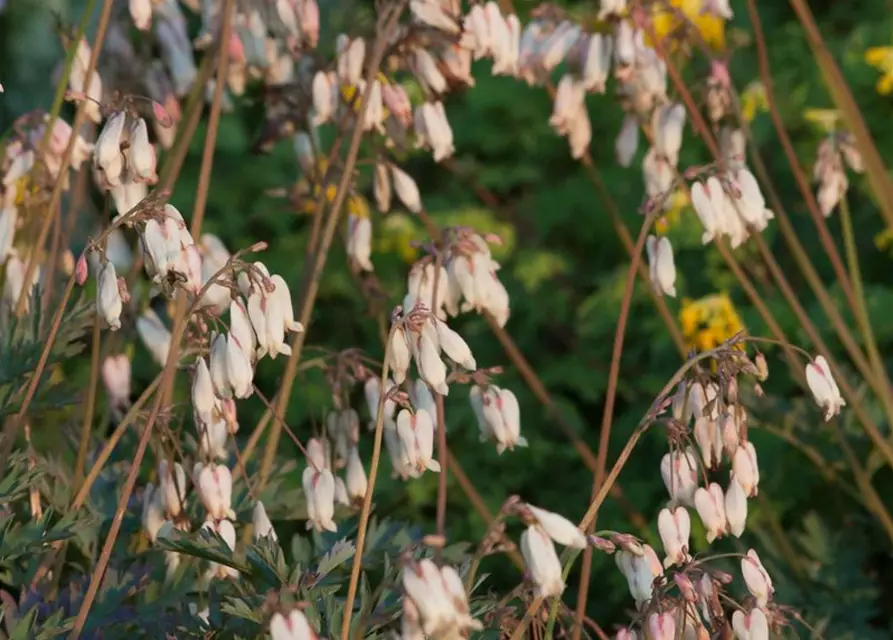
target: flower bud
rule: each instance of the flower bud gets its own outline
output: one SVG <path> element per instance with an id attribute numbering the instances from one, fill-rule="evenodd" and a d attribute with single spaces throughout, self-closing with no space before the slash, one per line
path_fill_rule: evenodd
<path id="1" fill-rule="evenodd" d="M 118 281 L 114 265 L 110 262 L 106 262 L 99 273 L 97 299 L 97 311 L 106 321 L 112 330 L 117 330 L 121 328 L 120 317 L 123 307 L 123 303 L 118 286 Z"/>
<path id="2" fill-rule="evenodd" d="M 268 537 L 274 542 L 278 542 L 278 538 L 262 502 L 258 501 L 254 504 L 252 519 L 254 530 L 254 535 L 256 541 L 263 537 Z"/>

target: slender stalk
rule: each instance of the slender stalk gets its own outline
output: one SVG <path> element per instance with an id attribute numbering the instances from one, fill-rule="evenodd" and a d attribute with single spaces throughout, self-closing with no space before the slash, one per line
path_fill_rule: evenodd
<path id="1" fill-rule="evenodd" d="M 865 340 L 869 361 L 877 376 L 882 379 L 886 374 L 884 366 L 870 321 L 861 273 L 858 250 L 856 244 L 851 212 L 846 194 L 843 195 L 839 206 L 840 220 L 846 256 L 857 304 L 856 319 Z M 890 403 L 890 394 L 881 394 L 881 398 L 887 398 L 887 403 Z"/>
<path id="2" fill-rule="evenodd" d="M 92 434 L 92 430 L 99 376 L 101 367 L 100 359 L 101 343 L 101 321 L 98 312 L 94 317 L 91 348 L 91 368 L 86 401 L 84 407 L 84 414 L 74 474 L 71 488 L 73 492 L 80 485 L 86 462 L 87 451 Z"/>
<path id="3" fill-rule="evenodd" d="M 747 0 L 748 13 L 753 27 L 761 81 L 765 89 L 769 113 L 796 182 L 818 232 L 821 243 L 834 269 L 838 282 L 854 312 L 857 306 L 850 280 L 833 239 L 830 234 L 823 215 L 820 211 L 813 192 L 799 164 L 795 150 L 786 129 L 776 102 L 766 44 L 761 23 L 754 0 Z"/>
<path id="4" fill-rule="evenodd" d="M 343 612 L 341 635 L 341 640 L 348 640 L 350 636 L 350 625 L 362 564 L 362 559 L 371 508 L 371 503 L 378 472 L 383 437 L 384 409 L 386 399 L 386 393 L 382 393 L 379 398 L 374 435 L 374 443 L 367 488 L 363 500 L 360 516 L 356 548 L 353 560 L 348 592 Z M 390 336 L 385 349 L 384 362 L 380 379 L 380 388 L 386 390 L 389 372 L 390 348 L 391 341 Z M 440 424 L 439 429 L 443 431 L 444 425 Z"/>
<path id="5" fill-rule="evenodd" d="M 626 329 L 633 296 L 635 289 L 635 275 L 642 258 L 642 254 L 649 231 L 659 209 L 655 209 L 644 221 L 638 236 L 631 261 L 627 273 L 625 287 L 615 333 L 600 432 L 597 465 L 593 480 L 590 502 L 595 499 L 604 480 L 606 470 L 607 456 L 614 410 Z M 572 635 L 573 640 L 580 640 L 586 608 L 591 569 L 592 547 L 586 546 L 579 585 L 574 627 Z M 554 626 L 554 617 L 550 615 L 548 630 Z M 594 528 L 596 521 L 594 517 L 586 532 Z M 547 638 L 551 638 L 551 634 L 547 629 Z"/>
<path id="6" fill-rule="evenodd" d="M 848 130 L 852 132 L 864 160 L 870 184 L 877 197 L 880 212 L 887 226 L 893 230 L 893 188 L 882 159 L 864 119 L 844 77 L 824 41 L 805 0 L 789 0 L 802 25 L 806 36 L 823 76 L 831 97 L 842 114 Z"/>
<path id="7" fill-rule="evenodd" d="M 114 449 L 123 436 L 129 426 L 133 424 L 143 407 L 160 385 L 163 374 L 159 374 L 134 403 L 121 420 L 111 435 L 107 439 L 102 449 L 92 463 L 84 481 L 79 487 L 71 505 L 71 510 L 75 511 L 85 504 L 92 486 L 104 468 Z"/>

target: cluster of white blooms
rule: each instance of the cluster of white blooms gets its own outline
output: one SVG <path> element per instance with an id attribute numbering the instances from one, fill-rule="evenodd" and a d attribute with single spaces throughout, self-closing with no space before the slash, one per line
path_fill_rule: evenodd
<path id="1" fill-rule="evenodd" d="M 520 409 L 517 399 L 512 391 L 492 385 L 484 387 L 475 384 L 470 390 L 469 398 L 477 420 L 480 432 L 481 442 L 490 441 L 494 442 L 500 455 L 506 450 L 512 450 L 516 447 L 526 448 L 528 444 L 526 438 L 520 435 Z"/>
<path id="2" fill-rule="evenodd" d="M 766 207 L 766 202 L 754 175 L 744 166 L 712 176 L 703 182 L 695 182 L 691 188 L 691 196 L 692 204 L 704 228 L 702 239 L 703 244 L 707 244 L 716 238 L 727 237 L 733 249 L 743 244 L 753 232 L 762 232 L 768 225 L 768 221 L 775 218 L 773 212 Z"/>
<path id="3" fill-rule="evenodd" d="M 552 597 L 562 595 L 565 586 L 562 574 L 562 567 L 554 545 L 555 542 L 564 546 L 582 549 L 588 544 L 585 534 L 571 522 L 562 516 L 528 504 L 522 504 L 519 511 L 523 518 L 529 523 L 521 538 L 520 547 L 537 595 L 543 597 Z"/>
<path id="4" fill-rule="evenodd" d="M 304 613 L 296 609 L 294 609 L 287 613 L 278 612 L 273 615 L 270 622 L 270 632 L 271 640 L 317 640 L 318 636 L 309 623 Z"/>
<path id="5" fill-rule="evenodd" d="M 845 166 L 856 173 L 862 173 L 864 169 L 861 153 L 856 145 L 852 134 L 843 132 L 834 132 L 825 137 L 818 147 L 817 158 L 813 168 L 813 180 L 818 184 L 817 199 L 820 210 L 825 217 L 829 216 L 845 196 L 849 185 L 845 170 Z"/>
<path id="6" fill-rule="evenodd" d="M 147 122 L 142 118 L 133 116 L 124 111 L 117 111 L 108 118 L 97 139 L 93 156 L 93 163 L 96 173 L 96 182 L 102 189 L 110 191 L 119 216 L 126 214 L 139 204 L 148 194 L 148 185 L 157 182 L 156 167 L 156 150 L 149 140 Z"/>
<path id="7" fill-rule="evenodd" d="M 659 530 L 670 560 L 674 563 L 686 562 L 687 557 L 680 549 L 687 547 L 690 527 L 688 515 L 684 507 L 695 508 L 704 524 L 708 543 L 729 533 L 739 538 L 745 529 L 747 513 L 747 499 L 758 492 L 759 474 L 756 451 L 753 445 L 747 438 L 747 415 L 743 406 L 737 403 L 736 393 L 727 393 L 728 401 L 724 400 L 716 382 L 680 382 L 673 401 L 673 417 L 686 427 L 694 419 L 694 437 L 705 469 L 717 469 L 725 456 L 732 462 L 732 470 L 729 485 L 725 492 L 719 484 L 713 482 L 704 487 L 698 485 L 698 455 L 691 447 L 666 454 L 661 463 L 661 473 L 672 499 L 671 508 L 665 509 L 659 517 Z"/>
<path id="8" fill-rule="evenodd" d="M 496 274 L 501 265 L 493 259 L 487 240 L 479 234 L 461 229 L 456 232 L 456 240 L 451 244 L 445 264 L 447 279 L 442 299 L 438 289 L 438 302 L 435 310 L 440 313 L 441 304 L 448 313 L 453 316 L 473 310 L 479 313 L 489 313 L 501 327 L 505 327 L 510 315 L 509 294 Z M 433 276 L 429 276 L 429 282 L 433 282 Z M 410 292 L 414 291 L 411 283 Z"/>
<path id="9" fill-rule="evenodd" d="M 401 637 L 405 640 L 422 640 L 426 637 L 462 637 L 467 631 L 483 629 L 482 625 L 471 617 L 467 595 L 460 575 L 453 567 L 446 565 L 439 567 L 430 559 L 423 559 L 419 561 L 410 560 L 405 563 L 402 573 L 402 583 L 405 594 L 403 601 L 403 613 L 401 621 Z"/>

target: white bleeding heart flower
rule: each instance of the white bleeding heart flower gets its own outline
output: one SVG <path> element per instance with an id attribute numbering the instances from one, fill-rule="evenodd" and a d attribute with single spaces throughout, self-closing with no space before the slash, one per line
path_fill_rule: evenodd
<path id="1" fill-rule="evenodd" d="M 308 466 L 303 473 L 302 481 L 307 505 L 307 512 L 308 518 L 307 529 L 314 529 L 318 531 L 326 530 L 332 532 L 337 532 L 337 525 L 333 522 L 335 495 L 335 479 L 331 471 L 325 468 L 318 470 Z"/>
<path id="2" fill-rule="evenodd" d="M 824 410 L 824 418 L 826 422 L 839 413 L 842 407 L 846 406 L 846 402 L 843 398 L 831 372 L 827 360 L 820 354 L 806 366 L 806 377 L 808 386 L 818 406 Z"/>
<path id="3" fill-rule="evenodd" d="M 210 518 L 219 520 L 226 518 L 234 519 L 235 515 L 231 508 L 232 488 L 232 476 L 229 468 L 224 465 L 213 464 L 205 465 L 196 462 L 193 472 L 193 481 L 200 499 Z"/>

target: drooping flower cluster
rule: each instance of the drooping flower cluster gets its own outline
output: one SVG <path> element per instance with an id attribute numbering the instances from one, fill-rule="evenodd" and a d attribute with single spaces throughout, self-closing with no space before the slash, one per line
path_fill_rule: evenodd
<path id="1" fill-rule="evenodd" d="M 405 563 L 402 573 L 402 583 L 405 594 L 403 600 L 402 637 L 406 639 L 421 639 L 425 637 L 455 637 L 467 631 L 483 629 L 482 625 L 471 616 L 466 591 L 460 575 L 453 567 L 446 565 L 439 568 L 431 559 L 423 559 L 419 561 L 410 560 Z"/>
<path id="2" fill-rule="evenodd" d="M 820 210 L 825 217 L 829 217 L 840 202 L 846 195 L 849 184 L 846 174 L 845 166 L 856 173 L 862 173 L 864 169 L 863 161 L 852 134 L 844 132 L 832 132 L 822 140 L 818 147 L 817 156 L 813 169 L 813 180 L 818 184 L 817 199 Z"/>
<path id="3" fill-rule="evenodd" d="M 691 188 L 692 204 L 704 228 L 702 239 L 704 245 L 717 238 L 727 238 L 733 249 L 742 245 L 753 232 L 762 232 L 768 225 L 768 221 L 774 218 L 772 211 L 766 208 L 766 203 L 758 184 L 752 173 L 745 167 L 738 170 L 712 176 L 704 182 L 695 182 Z"/>

